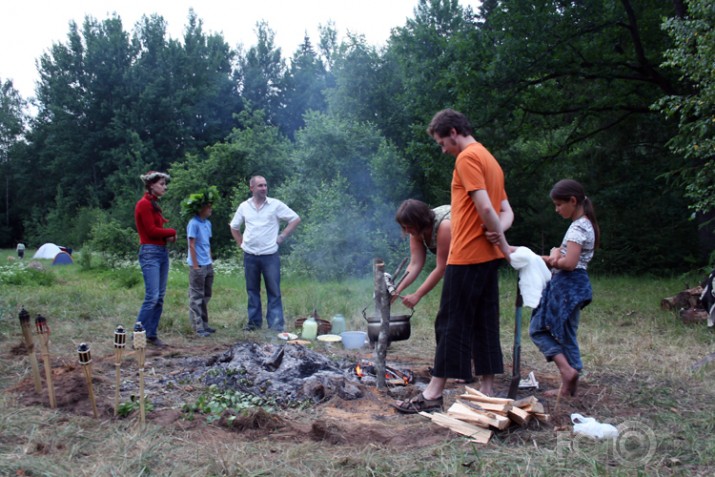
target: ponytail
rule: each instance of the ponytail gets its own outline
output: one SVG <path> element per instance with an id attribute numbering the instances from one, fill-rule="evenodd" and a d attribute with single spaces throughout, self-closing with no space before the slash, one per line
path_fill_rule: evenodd
<path id="1" fill-rule="evenodd" d="M 557 182 L 553 187 L 550 193 L 551 200 L 559 200 L 568 201 L 573 196 L 576 200 L 577 204 L 582 206 L 584 211 L 584 215 L 588 218 L 594 228 L 595 238 L 595 248 L 598 248 L 600 244 L 600 229 L 596 217 L 594 207 L 590 199 L 585 194 L 583 186 L 577 181 L 570 179 L 564 179 Z"/>

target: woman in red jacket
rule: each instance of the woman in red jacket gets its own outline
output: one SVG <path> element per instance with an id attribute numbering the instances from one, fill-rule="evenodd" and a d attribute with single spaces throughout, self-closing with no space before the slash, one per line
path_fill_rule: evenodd
<path id="1" fill-rule="evenodd" d="M 146 331 L 147 340 L 148 344 L 158 347 L 167 346 L 156 336 L 161 315 L 168 277 L 169 265 L 169 257 L 166 243 L 176 241 L 176 233 L 175 229 L 163 227 L 169 221 L 163 217 L 158 201 L 166 192 L 169 175 L 155 171 L 150 171 L 141 176 L 147 192 L 137 203 L 135 209 L 135 221 L 140 240 L 139 261 L 143 274 L 145 286 L 145 298 L 138 315 L 137 321 L 141 322 Z"/>

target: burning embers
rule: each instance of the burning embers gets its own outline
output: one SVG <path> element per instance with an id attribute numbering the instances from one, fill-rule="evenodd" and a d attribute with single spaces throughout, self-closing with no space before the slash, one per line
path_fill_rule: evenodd
<path id="1" fill-rule="evenodd" d="M 385 370 L 385 377 L 387 385 L 406 385 L 412 383 L 414 379 L 413 373 L 409 370 L 400 370 L 386 365 Z M 376 380 L 376 368 L 373 362 L 362 360 L 353 367 L 353 374 L 361 380 L 361 381 L 366 378 L 372 380 Z"/>

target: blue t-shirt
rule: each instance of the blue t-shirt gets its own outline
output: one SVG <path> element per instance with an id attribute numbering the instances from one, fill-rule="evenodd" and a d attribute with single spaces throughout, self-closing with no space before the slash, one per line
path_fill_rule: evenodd
<path id="1" fill-rule="evenodd" d="M 198 265 L 203 266 L 211 264 L 210 239 L 212 236 L 212 227 L 211 222 L 207 219 L 202 219 L 195 215 L 189 222 L 187 226 L 187 239 L 195 238 L 195 248 Z M 189 266 L 193 266 L 190 252 L 188 255 L 187 262 Z"/>

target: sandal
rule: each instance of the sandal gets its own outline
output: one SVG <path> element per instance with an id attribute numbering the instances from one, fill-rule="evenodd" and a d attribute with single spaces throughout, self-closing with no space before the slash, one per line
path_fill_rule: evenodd
<path id="1" fill-rule="evenodd" d="M 440 398 L 427 400 L 421 392 L 419 395 L 415 396 L 410 399 L 403 401 L 399 404 L 392 404 L 392 407 L 405 414 L 415 414 L 421 412 L 441 411 L 443 407 L 443 397 L 438 397 Z"/>

